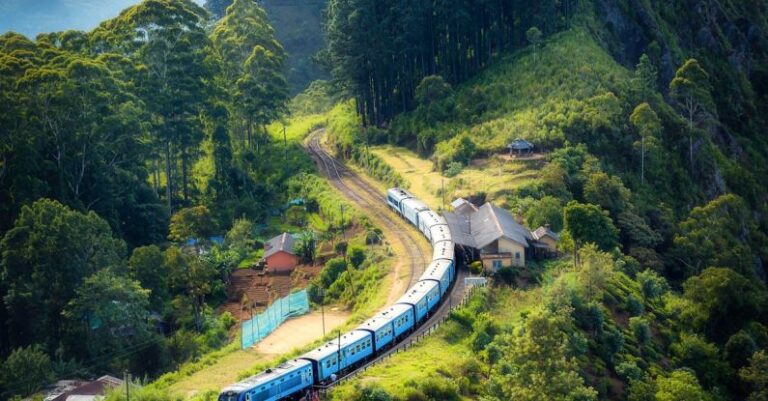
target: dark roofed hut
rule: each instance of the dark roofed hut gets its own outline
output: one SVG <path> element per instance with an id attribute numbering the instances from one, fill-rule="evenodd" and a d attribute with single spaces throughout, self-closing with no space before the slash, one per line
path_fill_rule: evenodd
<path id="1" fill-rule="evenodd" d="M 533 152 L 534 146 L 532 143 L 526 140 L 518 138 L 516 139 L 507 146 L 510 151 L 510 155 L 514 155 L 515 151 L 519 155 L 525 154 L 529 154 Z"/>

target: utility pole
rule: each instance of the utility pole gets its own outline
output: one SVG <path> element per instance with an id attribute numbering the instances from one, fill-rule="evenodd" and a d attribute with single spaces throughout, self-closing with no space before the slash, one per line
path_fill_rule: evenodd
<path id="1" fill-rule="evenodd" d="M 254 345 L 256 341 L 256 339 L 254 335 L 254 330 L 253 330 L 256 319 L 254 319 L 253 309 L 254 305 L 252 301 L 250 304 L 251 325 L 251 337 Z"/>
<path id="2" fill-rule="evenodd" d="M 344 205 L 342 204 L 340 204 L 341 222 L 340 226 L 341 226 L 343 237 L 343 238 L 346 243 L 346 235 L 344 225 Z"/>
<path id="3" fill-rule="evenodd" d="M 126 390 L 126 400 L 129 401 L 130 401 L 130 394 L 129 389 L 130 375 L 126 369 L 124 372 L 124 380 L 126 387 L 125 392 Z"/>
<path id="4" fill-rule="evenodd" d="M 324 299 L 325 291 L 322 287 L 319 291 L 321 306 L 322 327 L 323 338 L 326 334 L 326 330 L 324 316 Z"/>
<path id="5" fill-rule="evenodd" d="M 442 200 L 442 204 L 443 212 L 445 209 L 445 191 L 444 182 L 444 178 L 441 178 L 441 188 Z"/>
<path id="6" fill-rule="evenodd" d="M 284 145 L 284 160 L 287 161 L 287 143 L 286 128 L 285 123 L 283 123 L 283 127 Z"/>

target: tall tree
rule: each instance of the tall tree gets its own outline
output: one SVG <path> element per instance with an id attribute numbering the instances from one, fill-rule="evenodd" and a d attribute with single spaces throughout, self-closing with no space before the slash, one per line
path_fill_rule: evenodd
<path id="1" fill-rule="evenodd" d="M 652 153 L 656 149 L 659 136 L 662 130 L 661 121 L 658 116 L 648 103 L 640 103 L 634 110 L 630 117 L 630 121 L 640 135 L 641 165 L 641 182 L 643 185 L 645 181 L 646 159 L 646 150 L 649 149 Z"/>
<path id="2" fill-rule="evenodd" d="M 54 351 L 63 335 L 65 326 L 62 313 L 84 278 L 103 268 L 119 264 L 126 251 L 124 242 L 113 237 L 109 225 L 94 213 L 83 214 L 72 210 L 55 201 L 43 199 L 24 207 L 13 228 L 6 233 L 0 244 L 2 275 L 7 292 L 3 298 L 8 314 L 8 320 L 4 326 L 8 333 L 11 347 L 33 343 L 46 344 L 48 351 Z"/>
<path id="3" fill-rule="evenodd" d="M 689 164 L 692 174 L 694 170 L 694 136 L 697 130 L 704 128 L 705 123 L 712 120 L 716 113 L 714 102 L 712 98 L 712 88 L 709 82 L 709 76 L 696 59 L 689 59 L 676 71 L 674 79 L 669 84 L 670 91 L 688 125 L 689 147 Z"/>

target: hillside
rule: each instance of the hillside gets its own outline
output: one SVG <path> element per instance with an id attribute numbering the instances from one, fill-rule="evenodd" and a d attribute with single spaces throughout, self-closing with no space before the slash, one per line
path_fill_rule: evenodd
<path id="1" fill-rule="evenodd" d="M 357 107 L 368 125 L 356 132 L 343 123 L 330 133 L 340 155 L 392 182 L 400 183 L 435 206 L 461 196 L 490 200 L 522 215 L 529 227 L 549 223 L 562 233 L 561 259 L 495 275 L 495 287 L 475 294 L 473 302 L 410 353 L 398 355 L 334 391 L 334 400 L 482 399 L 487 400 L 758 400 L 765 396 L 767 299 L 764 268 L 768 255 L 765 161 L 768 147 L 759 127 L 765 123 L 764 69 L 766 53 L 765 5 L 750 3 L 607 1 L 584 1 L 573 16 L 527 36 L 528 44 L 518 43 L 500 51 L 477 74 L 456 78 L 452 64 L 421 75 L 409 99 L 372 99 L 358 90 L 360 72 L 345 64 L 345 58 L 367 57 L 368 50 L 339 50 L 339 66 L 350 71 L 338 73 L 358 102 L 392 102 L 409 106 L 387 118 Z M 534 158 L 508 158 L 505 145 L 519 137 L 535 144 Z M 526 17 L 511 28 L 523 32 L 542 16 L 522 5 L 516 10 Z M 458 60 L 475 69 L 474 54 Z M 397 60 L 379 71 L 399 67 Z M 376 71 L 365 79 L 377 81 Z"/>

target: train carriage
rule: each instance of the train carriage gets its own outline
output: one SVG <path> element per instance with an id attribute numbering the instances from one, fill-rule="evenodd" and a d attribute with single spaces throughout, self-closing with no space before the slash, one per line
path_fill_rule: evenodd
<path id="1" fill-rule="evenodd" d="M 387 191 L 387 201 L 388 205 L 402 215 L 401 202 L 406 199 L 413 198 L 413 195 L 406 191 L 400 188 L 392 188 Z"/>
<path id="2" fill-rule="evenodd" d="M 219 397 L 219 401 L 275 401 L 310 388 L 313 384 L 313 370 L 311 362 L 301 359 L 296 359 L 284 363 L 273 369 L 269 369 L 259 374 L 227 387 L 222 390 Z"/>
<path id="3" fill-rule="evenodd" d="M 417 227 L 427 238 L 431 240 L 430 228 L 434 226 L 441 225 L 447 225 L 446 220 L 436 212 L 428 209 L 420 212 L 418 216 L 418 222 Z"/>
<path id="4" fill-rule="evenodd" d="M 410 305 L 414 308 L 415 319 L 417 322 L 422 320 L 433 308 L 440 300 L 439 286 L 437 282 L 431 281 L 421 281 L 416 284 L 402 297 L 396 303 Z"/>
<path id="5" fill-rule="evenodd" d="M 425 271 L 425 273 L 420 277 L 420 281 L 431 280 L 437 282 L 440 287 L 440 296 L 442 297 L 446 292 L 453 278 L 452 276 L 453 272 L 453 261 L 441 259 L 432 262 Z"/>
<path id="6" fill-rule="evenodd" d="M 393 324 L 392 316 L 378 314 L 374 317 L 366 321 L 354 330 L 367 332 L 372 335 L 373 341 L 373 350 L 378 351 L 392 342 L 396 337 Z"/>
<path id="7" fill-rule="evenodd" d="M 449 226 L 442 224 L 432 226 L 429 230 L 430 234 L 428 237 L 429 238 L 433 246 L 437 243 L 443 241 L 451 241 L 452 239 Z"/>
<path id="8" fill-rule="evenodd" d="M 412 224 L 417 227 L 419 227 L 419 213 L 429 209 L 427 205 L 415 198 L 410 198 L 402 201 L 401 204 L 401 212 L 404 217 Z"/>
<path id="9" fill-rule="evenodd" d="M 364 331 L 352 331 L 341 336 L 341 338 L 330 341 L 321 347 L 301 356 L 300 358 L 311 362 L 316 383 L 320 383 L 329 379 L 332 374 L 336 374 L 373 354 L 373 343 L 371 333 Z"/>

